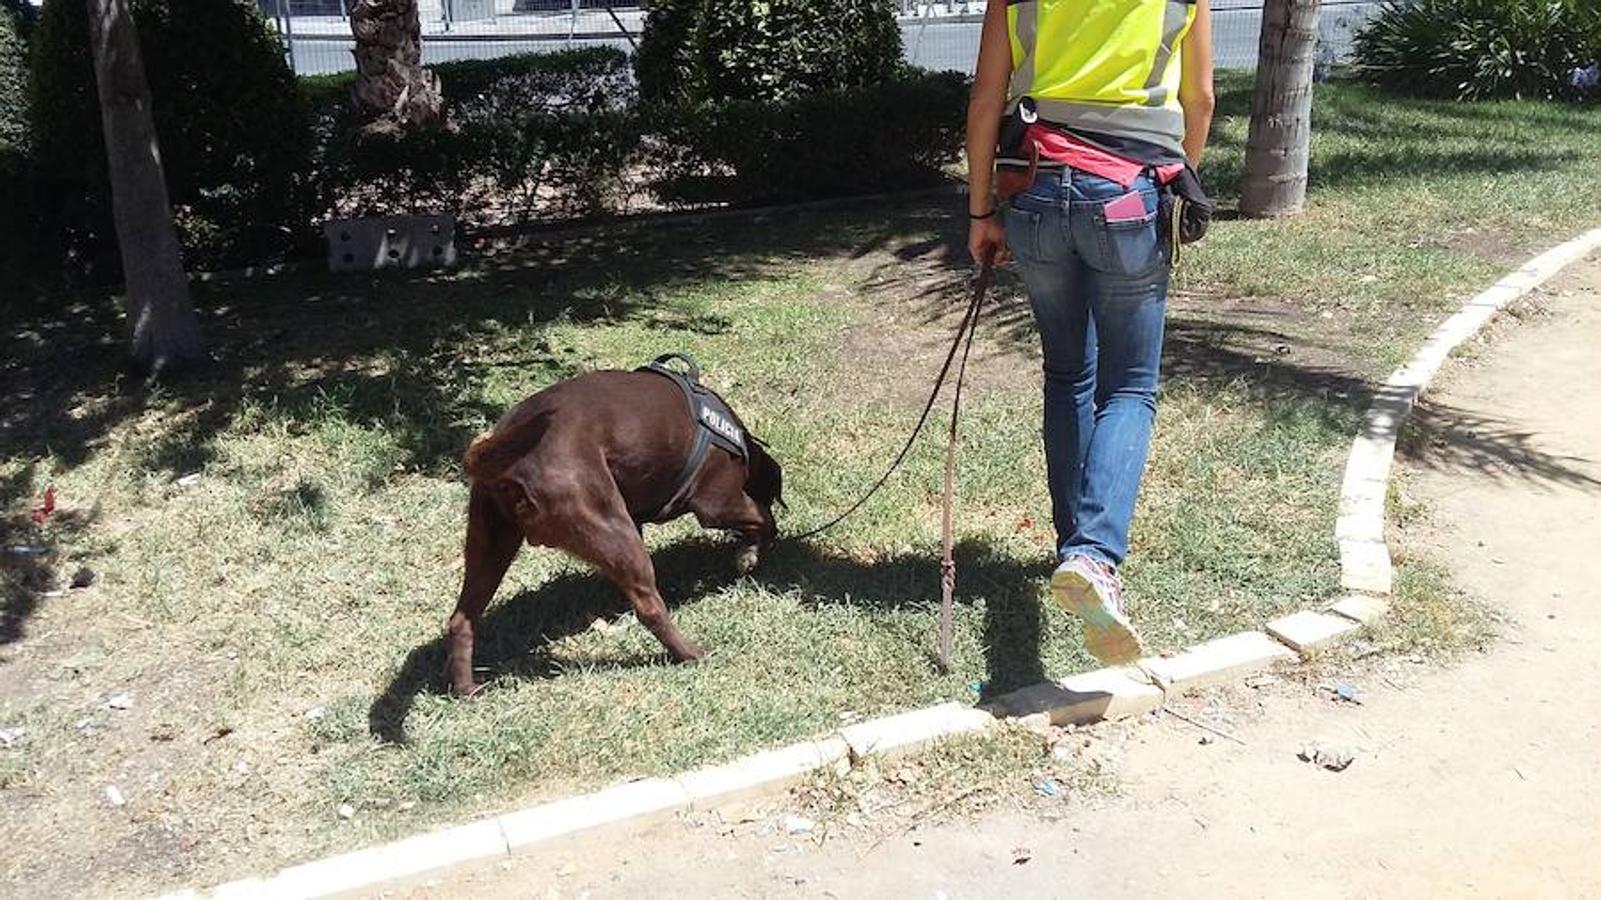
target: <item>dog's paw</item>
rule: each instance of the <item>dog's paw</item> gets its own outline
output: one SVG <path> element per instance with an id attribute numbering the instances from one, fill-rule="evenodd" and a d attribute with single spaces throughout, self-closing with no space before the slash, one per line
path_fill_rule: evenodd
<path id="1" fill-rule="evenodd" d="M 674 661 L 681 664 L 694 664 L 705 658 L 707 651 L 700 645 L 686 642 L 679 652 L 673 654 Z"/>
<path id="2" fill-rule="evenodd" d="M 741 576 L 747 575 L 755 569 L 760 561 L 760 550 L 754 545 L 743 545 L 737 549 L 734 562 L 737 574 Z"/>
<path id="3" fill-rule="evenodd" d="M 484 684 L 473 682 L 462 684 L 451 684 L 450 693 L 457 699 L 470 701 L 476 700 L 485 688 Z"/>

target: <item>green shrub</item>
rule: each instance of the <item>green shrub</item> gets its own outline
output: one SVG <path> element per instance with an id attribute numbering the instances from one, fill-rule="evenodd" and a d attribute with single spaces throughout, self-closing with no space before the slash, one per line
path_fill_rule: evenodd
<path id="1" fill-rule="evenodd" d="M 428 67 L 440 77 L 442 94 L 447 104 L 458 105 L 492 93 L 510 90 L 535 98 L 541 107 L 580 107 L 588 109 L 619 106 L 631 102 L 634 93 L 627 55 L 613 47 L 595 47 L 551 52 L 518 54 L 480 60 L 463 60 L 434 64 Z M 335 112 L 349 101 L 355 72 L 346 72 L 300 77 L 299 88 L 304 106 L 315 114 Z"/>
<path id="2" fill-rule="evenodd" d="M 22 162 L 29 155 L 31 142 L 29 115 L 27 52 L 22 14 L 10 7 L 10 0 L 0 4 L 0 177 L 16 177 Z M 8 191 L 13 182 L 7 180 Z"/>
<path id="3" fill-rule="evenodd" d="M 538 211 L 564 216 L 599 212 L 622 186 L 623 172 L 640 144 L 627 56 L 613 48 L 590 49 L 437 64 L 451 129 L 393 137 L 358 133 L 347 101 L 349 76 L 308 80 L 307 95 L 316 110 L 313 126 L 317 149 L 315 170 L 324 208 L 337 217 L 451 211 L 470 225 L 492 220 L 528 220 Z"/>
<path id="4" fill-rule="evenodd" d="M 650 5 L 635 65 L 642 96 L 654 103 L 702 103 L 734 100 L 777 101 L 877 84 L 891 78 L 901 64 L 902 40 L 891 0 L 657 0 Z"/>
<path id="5" fill-rule="evenodd" d="M 32 154 L 30 129 L 24 16 L 31 8 L 23 1 L 17 9 L 12 0 L 5 0 L 0 6 L 0 199 L 0 267 L 0 289 L 17 284 L 25 278 L 27 262 L 32 257 L 29 220 L 32 208 Z"/>
<path id="6" fill-rule="evenodd" d="M 1552 99 L 1580 97 L 1591 91 L 1574 74 L 1601 61 L 1601 7 L 1592 0 L 1411 0 L 1388 3 L 1356 38 L 1357 71 L 1368 80 L 1394 91 L 1472 100 L 1500 98 Z"/>
<path id="7" fill-rule="evenodd" d="M 942 167 L 958 159 L 963 138 L 968 81 L 958 73 L 907 71 L 881 84 L 812 94 L 783 102 L 733 101 L 657 107 L 649 115 L 651 129 L 663 138 L 654 159 L 666 182 L 662 188 L 669 199 L 690 201 L 721 200 L 739 203 L 793 201 L 904 189 L 939 182 Z"/>
<path id="8" fill-rule="evenodd" d="M 281 257 L 305 228 L 307 136 L 294 81 L 278 42 L 252 0 L 133 0 L 166 179 L 189 268 L 223 267 Z M 48 0 L 32 48 L 35 132 L 41 163 L 41 187 L 48 192 L 57 256 L 69 271 L 98 279 L 114 279 L 119 269 L 110 212 L 110 194 L 83 0 Z"/>

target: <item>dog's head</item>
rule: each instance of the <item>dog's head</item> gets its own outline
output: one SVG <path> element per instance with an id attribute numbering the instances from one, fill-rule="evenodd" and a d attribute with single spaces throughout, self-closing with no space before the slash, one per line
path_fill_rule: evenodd
<path id="1" fill-rule="evenodd" d="M 767 450 L 765 444 L 752 436 L 747 442 L 749 459 L 745 493 L 771 514 L 774 507 L 785 508 L 782 496 L 782 468 Z"/>

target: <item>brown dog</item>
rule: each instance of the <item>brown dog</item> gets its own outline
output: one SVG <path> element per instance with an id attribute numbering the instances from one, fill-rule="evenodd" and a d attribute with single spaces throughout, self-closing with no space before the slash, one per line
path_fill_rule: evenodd
<path id="1" fill-rule="evenodd" d="M 463 461 L 470 484 L 464 578 L 459 600 L 447 626 L 447 672 L 452 690 L 466 696 L 478 690 L 472 671 L 474 629 L 523 541 L 562 549 L 590 563 L 618 587 L 638 617 L 678 662 L 698 659 L 703 651 L 676 631 L 657 588 L 653 566 L 642 539 L 643 523 L 667 521 L 692 512 L 703 527 L 731 530 L 738 536 L 740 568 L 747 571 L 777 534 L 772 505 L 781 503 L 782 475 L 778 464 L 736 419 L 732 425 L 743 435 L 748 461 L 718 446 L 709 447 L 697 471 L 685 471 L 696 446 L 698 428 L 687 393 L 670 379 L 654 372 L 599 371 L 570 379 L 538 392 L 511 409 L 489 434 L 473 442 Z"/>

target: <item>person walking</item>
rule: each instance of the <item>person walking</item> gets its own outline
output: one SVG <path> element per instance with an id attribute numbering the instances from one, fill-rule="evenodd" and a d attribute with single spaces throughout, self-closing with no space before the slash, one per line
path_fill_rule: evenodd
<path id="1" fill-rule="evenodd" d="M 1177 227 L 1164 196 L 1182 184 L 1200 188 L 1194 173 L 1207 139 L 1214 106 L 1208 0 L 988 0 L 966 126 L 969 169 L 969 251 L 983 264 L 1015 259 L 1030 300 L 1044 355 L 1044 445 L 1059 563 L 1050 580 L 1053 597 L 1082 621 L 1087 649 L 1106 665 L 1132 662 L 1144 652 L 1125 609 L 1118 570 L 1128 554 L 1130 528 L 1154 423 L 1168 284 Z"/>

